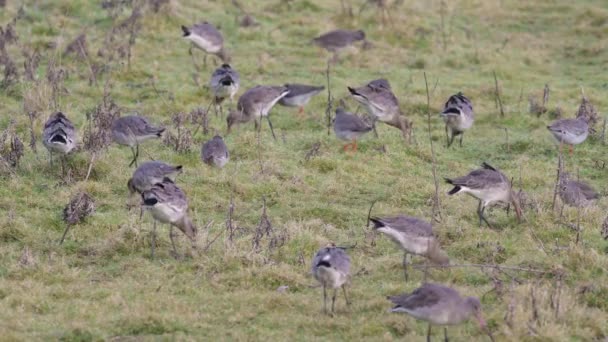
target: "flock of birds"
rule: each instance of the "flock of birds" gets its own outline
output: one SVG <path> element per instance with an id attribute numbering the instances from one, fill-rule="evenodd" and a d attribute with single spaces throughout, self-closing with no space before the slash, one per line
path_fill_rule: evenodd
<path id="1" fill-rule="evenodd" d="M 165 129 L 154 125 L 143 116 L 134 115 L 117 118 L 112 126 L 112 137 L 117 144 L 130 147 L 134 156 L 129 164 L 137 167 L 128 183 L 129 192 L 141 194 L 142 207 L 150 211 L 154 219 L 151 248 L 154 257 L 156 221 L 171 226 L 170 236 L 174 253 L 178 255 L 173 238 L 173 227 L 177 227 L 193 242 L 198 230 L 188 215 L 188 200 L 183 190 L 175 184 L 175 179 L 183 168 L 158 161 L 148 161 L 138 166 L 139 146 L 146 140 L 161 137 Z M 336 108 L 333 126 L 336 137 L 349 142 L 343 149 L 357 150 L 357 140 L 363 135 L 373 130 L 377 120 L 400 130 L 406 138 L 412 125 L 401 112 L 398 100 L 386 79 L 377 79 L 357 88 L 347 88 L 353 98 L 364 107 L 374 120 L 371 124 L 342 107 Z M 482 317 L 480 300 L 474 297 L 462 297 L 456 290 L 442 285 L 428 283 L 410 293 L 388 298 L 394 305 L 391 312 L 403 312 L 430 323 L 426 340 L 430 339 L 431 325 L 451 325 L 458 324 L 474 316 L 484 330 L 485 323 Z M 261 119 L 266 118 L 272 131 L 269 113 L 275 104 L 303 108 L 311 98 L 322 91 L 325 87 L 297 84 L 289 84 L 282 86 L 258 85 L 247 90 L 238 98 L 236 109 L 229 112 L 226 118 L 228 133 L 233 125 L 254 121 L 256 129 L 260 129 Z M 403 264 L 407 281 L 407 254 L 423 256 L 433 263 L 448 264 L 450 260 L 434 236 L 431 223 L 414 217 L 401 215 L 392 217 L 371 217 L 375 230 L 388 236 L 404 251 Z M 445 180 L 454 187 L 447 194 L 466 193 L 480 200 L 477 211 L 480 227 L 484 222 L 492 228 L 484 213 L 486 208 L 500 202 L 513 204 L 518 221 L 522 218 L 521 206 L 507 176 L 487 163 L 483 163 L 481 168 L 460 177 Z M 221 106 L 225 99 L 233 100 L 240 87 L 240 74 L 228 64 L 229 58 L 224 46 L 222 35 L 213 25 L 205 22 L 188 27 L 182 26 L 184 37 L 191 42 L 191 46 L 203 50 L 207 54 L 213 54 L 225 62 L 212 73 L 209 85 L 213 95 L 216 111 L 224 112 Z M 327 313 L 327 289 L 333 289 L 331 308 L 333 314 L 337 290 L 341 287 L 348 304 L 345 286 L 350 278 L 350 259 L 344 248 L 329 245 L 318 251 L 312 262 L 312 273 L 323 287 L 324 309 Z M 459 135 L 461 147 L 464 133 L 472 127 L 475 119 L 472 102 L 460 92 L 448 98 L 440 115 L 445 122 L 446 143 L 449 148 Z M 62 155 L 62 161 L 76 146 L 77 135 L 74 126 L 62 112 L 52 114 L 44 126 L 43 141 L 50 153 Z M 589 127 L 584 118 L 557 120 L 547 127 L 560 144 L 576 145 L 582 143 L 589 135 Z M 586 206 L 598 198 L 598 193 L 586 183 L 576 180 L 564 173 L 559 183 L 562 200 L 567 204 L 575 206 Z M 315 44 L 333 53 L 336 60 L 340 50 L 366 38 L 363 31 L 336 30 L 313 39 Z M 221 168 L 229 162 L 229 151 L 222 137 L 217 135 L 202 145 L 201 158 L 205 163 Z"/>

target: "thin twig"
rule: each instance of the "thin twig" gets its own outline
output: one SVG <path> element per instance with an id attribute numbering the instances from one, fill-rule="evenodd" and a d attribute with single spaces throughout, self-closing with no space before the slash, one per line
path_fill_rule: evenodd
<path id="1" fill-rule="evenodd" d="M 371 214 L 373 207 L 377 201 L 378 200 L 373 200 L 371 204 L 368 212 L 367 220 L 366 224 L 368 228 L 369 226 L 371 216 Z"/>
<path id="2" fill-rule="evenodd" d="M 557 196 L 559 189 L 560 178 L 561 174 L 562 165 L 562 161 L 561 142 L 560 145 L 558 157 L 558 161 L 557 172 L 556 181 L 554 189 L 553 198 L 551 209 L 555 211 L 556 199 L 557 201 Z"/>
<path id="3" fill-rule="evenodd" d="M 333 98 L 331 94 L 330 79 L 330 61 L 328 58 L 327 62 L 326 75 L 328 94 L 326 111 L 327 125 L 327 134 L 330 135 L 331 131 L 331 112 L 333 105 Z"/>
<path id="4" fill-rule="evenodd" d="M 207 252 L 208 250 L 215 241 L 222 235 L 223 231 L 220 230 L 216 236 L 203 248 L 203 252 Z"/>
<path id="5" fill-rule="evenodd" d="M 427 118 L 428 132 L 431 150 L 432 156 L 432 173 L 434 182 L 435 190 L 433 201 L 432 216 L 433 220 L 437 220 L 437 214 L 439 218 L 438 222 L 440 222 L 442 218 L 440 209 L 439 190 L 439 186 L 436 173 L 436 161 L 434 147 L 431 132 L 431 124 L 430 101 L 430 96 L 427 77 L 424 71 L 424 77 L 426 90 L 427 100 Z"/>
<path id="6" fill-rule="evenodd" d="M 87 182 L 91 173 L 92 169 L 96 156 L 96 152 L 93 152 L 92 154 L 91 161 L 90 161 L 86 176 L 84 181 Z"/>
<path id="7" fill-rule="evenodd" d="M 493 71 L 493 74 L 495 82 L 495 98 L 498 103 L 500 109 L 500 113 L 501 117 L 504 117 L 504 112 L 501 98 L 500 97 L 499 85 L 498 84 L 496 73 L 497 72 Z"/>

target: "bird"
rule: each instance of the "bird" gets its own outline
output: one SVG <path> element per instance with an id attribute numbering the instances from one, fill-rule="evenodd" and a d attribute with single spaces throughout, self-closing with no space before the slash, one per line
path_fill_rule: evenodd
<path id="1" fill-rule="evenodd" d="M 224 64 L 215 70 L 212 75 L 209 83 L 210 87 L 213 92 L 215 108 L 217 115 L 217 108 L 219 105 L 220 113 L 222 112 L 221 104 L 225 98 L 230 98 L 230 101 L 232 101 L 240 86 L 240 74 L 228 64 Z"/>
<path id="2" fill-rule="evenodd" d="M 411 137 L 411 124 L 402 113 L 397 98 L 391 90 L 388 81 L 384 79 L 377 79 L 359 88 L 347 87 L 352 97 L 366 108 L 369 114 L 377 120 L 385 123 L 396 128 L 400 129 L 404 138 Z"/>
<path id="3" fill-rule="evenodd" d="M 518 222 L 521 221 L 522 214 L 519 201 L 516 194 L 512 189 L 511 183 L 504 174 L 488 164 L 484 162 L 481 169 L 474 170 L 465 176 L 451 179 L 445 178 L 446 182 L 454 186 L 448 193 L 448 195 L 453 195 L 461 192 L 466 193 L 478 199 L 479 203 L 477 213 L 479 217 L 479 225 L 482 226 L 482 220 L 491 228 L 493 227 L 488 221 L 483 214 L 486 207 L 498 202 L 507 203 L 512 203 L 514 206 Z"/>
<path id="4" fill-rule="evenodd" d="M 239 97 L 237 104 L 237 109 L 230 112 L 227 119 L 228 134 L 231 130 L 231 127 L 237 123 L 245 123 L 254 120 L 256 130 L 261 130 L 260 122 L 261 118 L 265 116 L 268 121 L 273 137 L 276 140 L 271 121 L 268 114 L 275 104 L 289 93 L 289 89 L 283 86 L 266 86 L 258 85 L 249 89 Z"/>
<path id="5" fill-rule="evenodd" d="M 391 86 L 389 81 L 387 79 L 381 78 L 380 79 L 376 79 L 369 82 L 368 82 L 367 86 L 371 87 L 372 88 L 383 88 L 389 90 L 391 90 Z"/>
<path id="6" fill-rule="evenodd" d="M 160 138 L 165 130 L 165 128 L 152 126 L 146 117 L 135 115 L 131 115 L 118 118 L 112 123 L 112 135 L 115 142 L 121 145 L 125 145 L 131 148 L 133 155 L 133 159 L 129 165 L 131 167 L 134 163 L 137 167 L 137 159 L 139 155 L 139 144 L 147 140 L 155 138 Z"/>
<path id="7" fill-rule="evenodd" d="M 150 189 L 146 190 L 141 194 L 142 198 L 142 205 L 145 209 L 150 211 L 154 219 L 154 223 L 152 235 L 151 254 L 152 258 L 154 258 L 156 239 L 156 221 L 170 225 L 170 238 L 175 256 L 177 253 L 173 237 L 173 226 L 181 230 L 193 243 L 197 234 L 197 228 L 193 223 L 187 214 L 188 206 L 188 202 L 185 193 L 168 178 L 164 178 L 162 182 L 154 184 Z"/>
<path id="8" fill-rule="evenodd" d="M 312 43 L 334 54 L 333 59 L 334 62 L 337 61 L 339 51 L 359 41 L 365 40 L 366 36 L 363 30 L 345 30 L 339 29 L 328 32 L 317 37 L 312 39 Z"/>
<path id="9" fill-rule="evenodd" d="M 339 139 L 350 141 L 351 142 L 343 146 L 345 152 L 350 145 L 352 151 L 357 151 L 357 139 L 366 133 L 372 130 L 372 127 L 368 125 L 357 115 L 347 112 L 342 107 L 338 107 L 335 112 L 336 114 L 333 125 L 334 132 Z"/>
<path id="10" fill-rule="evenodd" d="M 229 153 L 226 145 L 222 137 L 216 134 L 214 137 L 203 144 L 201 152 L 201 157 L 204 163 L 221 168 L 229 161 Z"/>
<path id="11" fill-rule="evenodd" d="M 573 145 L 577 145 L 585 141 L 589 134 L 589 127 L 588 123 L 584 117 L 573 119 L 563 119 L 557 120 L 550 124 L 547 128 L 553 135 L 556 140 L 560 143 L 560 153 L 562 144 L 569 144 L 570 154 L 573 154 Z"/>
<path id="12" fill-rule="evenodd" d="M 131 194 L 136 193 L 140 194 L 147 190 L 150 190 L 155 184 L 160 183 L 166 178 L 168 178 L 175 183 L 175 178 L 181 173 L 183 168 L 181 165 L 173 166 L 160 161 L 148 161 L 141 164 L 134 172 L 132 176 L 128 181 L 127 186 Z"/>
<path id="13" fill-rule="evenodd" d="M 588 184 L 582 181 L 572 179 L 571 175 L 566 172 L 561 172 L 559 180 L 559 189 L 558 193 L 563 204 L 560 213 L 560 218 L 562 217 L 564 205 L 567 205 L 580 208 L 589 206 L 596 202 L 599 197 L 599 193 Z"/>
<path id="14" fill-rule="evenodd" d="M 183 37 L 191 42 L 191 45 L 189 49 L 189 53 L 192 59 L 192 61 L 197 70 L 199 69 L 194 61 L 194 59 L 192 47 L 195 47 L 205 52 L 204 61 L 204 66 L 206 67 L 207 54 L 211 54 L 220 58 L 225 63 L 230 63 L 230 58 L 224 46 L 224 39 L 222 35 L 215 26 L 205 21 L 201 23 L 195 24 L 189 27 L 182 25 Z"/>
<path id="15" fill-rule="evenodd" d="M 493 339 L 489 331 L 483 318 L 481 304 L 478 298 L 474 297 L 469 297 L 463 298 L 456 290 L 439 284 L 429 283 L 425 283 L 411 293 L 386 297 L 395 305 L 389 312 L 405 313 L 418 319 L 429 322 L 426 341 L 430 342 L 431 329 L 432 325 L 444 325 L 444 338 L 446 342 L 448 341 L 447 330 L 447 325 L 457 325 L 467 321 L 472 315 L 476 318 L 481 328 Z"/>
<path id="16" fill-rule="evenodd" d="M 448 149 L 453 143 L 455 136 L 460 135 L 460 147 L 462 147 L 463 136 L 465 131 L 469 129 L 473 125 L 474 119 L 474 113 L 472 103 L 461 91 L 456 94 L 451 96 L 445 104 L 443 110 L 440 114 L 445 123 L 447 145 Z"/>
<path id="17" fill-rule="evenodd" d="M 62 155 L 62 170 L 65 175 L 65 156 L 75 148 L 77 136 L 75 129 L 71 121 L 61 112 L 56 112 L 49 117 L 44 126 L 43 133 L 43 143 L 49 152 L 50 159 L 50 163 L 52 166 L 52 156 L 53 152 L 58 153 Z"/>
<path id="18" fill-rule="evenodd" d="M 370 220 L 374 225 L 373 229 L 386 235 L 392 239 L 404 252 L 403 264 L 404 268 L 405 280 L 408 281 L 407 264 L 407 255 L 411 254 L 424 256 L 433 262 L 442 265 L 449 264 L 449 258 L 441 248 L 438 241 L 433 234 L 432 225 L 428 222 L 414 217 L 402 215 L 388 217 L 371 217 Z"/>
<path id="19" fill-rule="evenodd" d="M 280 105 L 291 107 L 299 107 L 299 114 L 303 114 L 303 107 L 309 102 L 311 98 L 318 94 L 326 88 L 323 86 L 317 86 L 298 84 L 285 84 L 285 87 L 289 90 L 289 94 L 288 94 L 279 101 Z"/>
<path id="20" fill-rule="evenodd" d="M 350 269 L 351 263 L 349 257 L 343 248 L 337 247 L 333 244 L 329 245 L 319 250 L 313 259 L 312 264 L 312 273 L 315 279 L 320 282 L 323 288 L 324 304 L 324 311 L 327 315 L 327 289 L 328 287 L 334 290 L 332 298 L 331 312 L 334 313 L 337 290 L 340 286 L 342 288 L 346 303 L 349 304 L 345 286 L 350 277 Z"/>

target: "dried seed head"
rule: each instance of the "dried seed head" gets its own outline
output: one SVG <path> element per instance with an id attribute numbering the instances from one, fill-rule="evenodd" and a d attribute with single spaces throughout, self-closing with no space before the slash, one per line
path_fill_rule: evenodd
<path id="1" fill-rule="evenodd" d="M 95 204 L 93 199 L 87 193 L 83 192 L 79 192 L 73 197 L 64 209 L 63 214 L 63 218 L 65 222 L 71 225 L 81 222 L 87 217 L 91 215 L 95 210 Z"/>

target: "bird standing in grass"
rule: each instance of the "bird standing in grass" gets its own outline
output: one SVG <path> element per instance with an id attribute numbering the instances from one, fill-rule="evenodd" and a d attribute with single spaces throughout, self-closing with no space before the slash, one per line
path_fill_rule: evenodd
<path id="1" fill-rule="evenodd" d="M 370 218 L 374 225 L 374 229 L 390 237 L 404 252 L 403 263 L 405 278 L 406 282 L 408 281 L 407 264 L 407 255 L 411 254 L 424 256 L 431 261 L 441 265 L 445 265 L 449 263 L 449 259 L 445 253 L 441 248 L 433 233 L 431 224 L 418 218 L 402 215 L 399 216 L 379 218 L 375 217 Z"/>
<path id="2" fill-rule="evenodd" d="M 411 138 L 411 124 L 403 115 L 399 106 L 398 99 L 391 90 L 389 82 L 383 79 L 379 79 L 371 82 L 361 87 L 357 88 L 348 87 L 348 89 L 354 99 L 365 107 L 370 115 L 377 120 L 397 128 L 401 131 L 404 138 Z"/>
<path id="3" fill-rule="evenodd" d="M 357 151 L 357 139 L 366 133 L 372 130 L 372 127 L 367 125 L 360 117 L 351 113 L 347 112 L 339 106 L 336 110 L 336 114 L 333 125 L 333 128 L 336 135 L 339 139 L 350 141 L 349 144 L 344 145 L 344 152 L 350 146 L 353 151 Z"/>
<path id="4" fill-rule="evenodd" d="M 587 139 L 589 132 L 589 127 L 588 123 L 584 117 L 573 119 L 563 119 L 555 121 L 546 127 L 560 144 L 560 153 L 563 143 L 569 145 L 570 153 L 571 155 L 573 152 L 573 146 L 582 143 Z"/>
<path id="5" fill-rule="evenodd" d="M 129 166 L 133 165 L 137 166 L 137 159 L 139 155 L 139 144 L 144 141 L 155 138 L 160 138 L 165 129 L 166 128 L 152 126 L 146 118 L 141 116 L 134 115 L 117 118 L 113 123 L 112 128 L 112 134 L 114 141 L 121 145 L 125 145 L 130 147 L 133 154 L 133 158 Z"/>
<path id="6" fill-rule="evenodd" d="M 144 209 L 150 210 L 154 220 L 151 248 L 151 255 L 154 259 L 156 240 L 156 221 L 170 225 L 170 239 L 172 244 L 174 255 L 178 255 L 174 240 L 173 231 L 174 226 L 180 230 L 192 241 L 196 239 L 197 229 L 187 214 L 188 206 L 188 202 L 185 193 L 168 178 L 166 178 L 161 182 L 156 184 L 142 193 L 143 205 Z"/>
<path id="7" fill-rule="evenodd" d="M 134 172 L 127 184 L 128 188 L 131 193 L 138 193 L 140 194 L 147 190 L 151 189 L 155 184 L 160 183 L 166 178 L 168 178 L 174 182 L 176 177 L 182 172 L 182 165 L 172 166 L 160 161 L 149 161 L 141 164 Z"/>
<path id="8" fill-rule="evenodd" d="M 249 89 L 241 95 L 237 103 L 237 109 L 230 112 L 227 118 L 227 128 L 229 133 L 233 125 L 237 123 L 245 123 L 254 120 L 256 130 L 261 130 L 261 118 L 265 116 L 268 122 L 274 139 L 277 140 L 269 117 L 269 113 L 276 103 L 288 94 L 289 90 L 283 86 L 264 86 L 258 85 Z"/>
<path id="9" fill-rule="evenodd" d="M 390 312 L 405 313 L 418 319 L 429 322 L 426 341 L 430 342 L 431 329 L 432 325 L 440 325 L 444 326 L 461 324 L 473 316 L 477 319 L 482 330 L 484 330 L 493 341 L 493 338 L 487 329 L 486 324 L 483 318 L 481 304 L 478 298 L 474 297 L 468 297 L 464 298 L 455 290 L 451 288 L 437 284 L 427 283 L 416 289 L 410 294 L 405 294 L 387 297 L 394 305 Z M 447 327 L 444 327 L 444 340 L 448 342 Z"/>
<path id="10" fill-rule="evenodd" d="M 207 58 L 207 54 L 211 54 L 217 56 L 225 63 L 229 63 L 230 59 L 224 47 L 224 40 L 222 35 L 215 26 L 207 22 L 203 22 L 198 24 L 194 24 L 192 27 L 181 26 L 183 33 L 183 37 L 191 42 L 191 45 L 189 49 L 189 53 L 192 59 L 192 61 L 196 69 L 199 70 L 199 68 L 195 62 L 192 48 L 195 47 L 205 52 L 204 61 L 204 65 L 206 68 Z"/>
<path id="11" fill-rule="evenodd" d="M 217 135 L 203 144 L 201 152 L 201 157 L 204 163 L 220 168 L 224 167 L 229 160 L 229 154 L 228 149 L 222 137 Z"/>
<path id="12" fill-rule="evenodd" d="M 338 29 L 338 30 L 331 31 L 313 39 L 313 44 L 314 44 L 332 53 L 333 53 L 333 62 L 336 62 L 338 59 L 338 53 L 345 48 L 359 41 L 365 40 L 366 35 L 365 35 L 364 31 L 360 30 L 355 31 Z"/>
<path id="13" fill-rule="evenodd" d="M 479 224 L 481 228 L 483 220 L 491 229 L 492 226 L 483 214 L 486 207 L 498 202 L 507 203 L 512 203 L 515 209 L 517 220 L 520 221 L 522 215 L 519 200 L 512 189 L 511 183 L 504 174 L 488 164 L 484 162 L 481 169 L 477 169 L 462 177 L 451 179 L 445 178 L 446 182 L 454 186 L 454 188 L 448 192 L 448 195 L 453 195 L 459 193 L 466 193 L 478 199 L 479 203 L 477 213 L 479 217 Z"/>
<path id="14" fill-rule="evenodd" d="M 460 92 L 451 96 L 445 104 L 441 116 L 445 122 L 445 126 L 447 145 L 448 149 L 451 146 L 454 140 L 455 136 L 460 135 L 460 147 L 462 147 L 463 136 L 465 131 L 469 129 L 473 125 L 474 119 L 474 113 L 471 101 Z"/>
<path id="15" fill-rule="evenodd" d="M 312 273 L 315 279 L 320 282 L 323 288 L 324 304 L 324 312 L 327 313 L 327 287 L 334 289 L 332 299 L 331 312 L 334 313 L 335 303 L 338 288 L 342 287 L 343 292 L 347 305 L 350 305 L 346 292 L 345 286 L 350 277 L 350 267 L 351 263 L 349 257 L 343 249 L 332 244 L 319 250 L 313 259 L 312 266 Z"/>
<path id="16" fill-rule="evenodd" d="M 217 115 L 218 110 L 223 114 L 222 106 L 221 105 L 225 98 L 230 98 L 230 101 L 232 101 L 240 86 L 240 74 L 228 64 L 224 64 L 215 70 L 212 75 L 209 85 L 213 92 L 214 100 L 214 107 Z"/>
<path id="17" fill-rule="evenodd" d="M 280 105 L 291 107 L 299 107 L 298 113 L 302 115 L 304 108 L 303 108 L 311 99 L 311 98 L 320 93 L 320 92 L 326 88 L 323 86 L 315 86 L 299 84 L 285 84 L 285 87 L 289 90 L 289 94 L 288 94 L 279 101 Z"/>
<path id="18" fill-rule="evenodd" d="M 54 152 L 61 154 L 62 168 L 62 172 L 65 176 L 65 156 L 75 148 L 76 144 L 76 131 L 71 121 L 61 112 L 56 112 L 45 123 L 43 131 L 43 143 L 49 152 L 50 159 L 50 163 L 52 166 L 52 155 Z"/>

